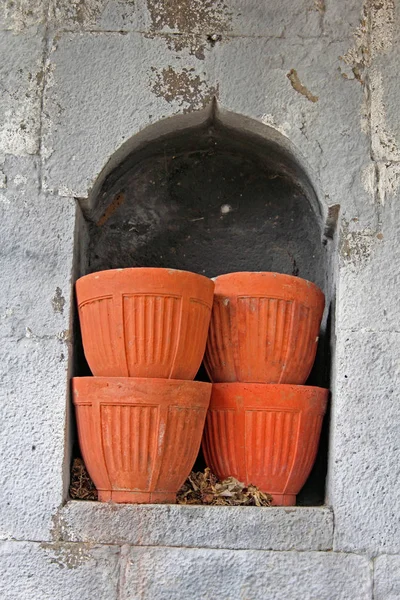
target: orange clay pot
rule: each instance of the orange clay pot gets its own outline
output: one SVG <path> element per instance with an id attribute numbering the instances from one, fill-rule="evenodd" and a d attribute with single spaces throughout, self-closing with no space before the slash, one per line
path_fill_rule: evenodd
<path id="1" fill-rule="evenodd" d="M 227 382 L 242 381 L 247 382 L 303 384 L 307 379 L 315 359 L 320 325 L 324 308 L 324 294 L 316 285 L 300 278 L 282 274 L 263 272 L 257 273 L 244 272 L 224 275 L 215 278 L 215 293 L 205 358 L 205 367 L 212 382 Z"/>
<path id="2" fill-rule="evenodd" d="M 210 469 L 221 479 L 232 476 L 248 485 L 253 484 L 272 495 L 274 505 L 295 506 L 296 495 L 305 483 L 313 465 L 317 451 L 323 417 L 326 410 L 328 390 L 316 387 L 270 384 L 226 383 L 228 384 L 214 384 L 202 444 L 205 460 Z"/>
<path id="3" fill-rule="evenodd" d="M 100 501 L 111 501 L 119 503 L 175 503 L 177 492 L 191 471 L 199 450 L 212 384 L 198 382 L 160 379 L 106 378 L 83 377 L 73 379 L 73 397 L 76 410 L 80 446 L 87 469 L 98 491 Z"/>
<path id="4" fill-rule="evenodd" d="M 206 277 L 185 271 L 156 268 L 133 268 L 103 271 L 84 276 L 77 281 L 76 288 L 84 350 L 90 368 L 95 376 L 193 379 L 201 363 L 205 348 L 213 298 L 214 283 Z"/>

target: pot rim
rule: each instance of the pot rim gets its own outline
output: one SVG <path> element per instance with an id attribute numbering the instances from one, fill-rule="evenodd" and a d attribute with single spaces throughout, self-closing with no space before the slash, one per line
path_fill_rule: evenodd
<path id="1" fill-rule="evenodd" d="M 211 282 L 214 281 L 205 275 L 186 270 L 163 267 L 127 267 L 125 268 L 106 269 L 89 273 L 78 278 L 76 282 L 88 281 L 90 279 L 97 278 L 101 276 L 107 277 L 118 276 L 119 273 L 126 272 L 133 274 L 133 272 L 139 273 L 152 272 L 157 272 L 161 274 L 183 274 L 204 279 Z"/>
<path id="2" fill-rule="evenodd" d="M 270 279 L 277 280 L 281 283 L 293 284 L 313 289 L 324 297 L 324 294 L 320 287 L 314 283 L 304 278 L 287 274 L 271 271 L 234 271 L 236 272 L 224 273 L 219 275 L 211 278 L 211 279 L 216 285 L 222 281 L 224 283 L 229 280 L 238 276 L 242 277 L 245 279 L 253 279 L 258 282 Z"/>
<path id="3" fill-rule="evenodd" d="M 296 410 L 302 412 L 324 415 L 327 409 L 329 397 L 329 389 L 312 386 L 307 386 L 287 384 L 270 384 L 233 382 L 231 383 L 213 384 L 209 408 L 210 410 L 231 409 L 240 414 L 249 410 L 258 410 L 265 411 L 275 410 L 283 412 Z"/>
<path id="4" fill-rule="evenodd" d="M 272 383 L 250 382 L 243 382 L 238 381 L 234 382 L 221 382 L 212 384 L 213 388 L 220 389 L 226 388 L 232 390 L 232 392 L 235 388 L 252 388 L 255 390 L 258 388 L 264 388 L 265 391 L 268 391 L 268 388 L 278 388 L 283 391 L 288 391 L 292 389 L 296 391 L 302 391 L 305 393 L 314 390 L 321 392 L 327 393 L 331 392 L 329 388 L 323 388 L 319 386 L 313 386 L 297 384 L 292 384 L 284 383 L 286 384 Z"/>
<path id="5" fill-rule="evenodd" d="M 150 388 L 159 387 L 173 387 L 186 386 L 196 388 L 202 388 L 206 389 L 214 384 L 207 382 L 183 379 L 163 378 L 133 377 L 114 377 L 88 376 L 76 377 L 77 376 L 70 378 L 74 385 L 78 384 L 80 383 L 96 386 L 102 383 L 108 387 L 109 384 L 114 385 L 118 384 L 122 385 L 126 385 L 134 387 L 137 385 L 146 386 Z"/>
<path id="6" fill-rule="evenodd" d="M 203 409 L 208 410 L 213 384 L 188 380 L 148 378 L 110 377 L 73 377 L 71 384 L 72 399 L 75 406 L 90 404 L 99 406 L 106 404 L 115 406 L 122 405 L 143 405 L 166 406 L 175 405 L 181 407 Z"/>

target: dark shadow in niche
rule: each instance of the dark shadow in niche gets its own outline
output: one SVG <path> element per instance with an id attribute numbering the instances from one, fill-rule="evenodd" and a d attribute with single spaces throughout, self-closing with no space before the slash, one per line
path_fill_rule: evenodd
<path id="1" fill-rule="evenodd" d="M 324 288 L 326 276 L 326 251 L 321 242 L 320 218 L 315 213 L 302 188 L 285 173 L 274 170 L 264 158 L 237 141 L 229 144 L 218 129 L 209 128 L 197 134 L 199 151 L 180 151 L 179 147 L 145 158 L 122 175 L 108 190 L 104 199 L 107 207 L 117 206 L 114 212 L 106 208 L 101 216 L 90 223 L 90 240 L 88 262 L 89 272 L 107 268 L 135 266 L 163 266 L 190 270 L 210 276 L 232 271 L 249 270 L 276 271 L 305 277 Z"/>
<path id="2" fill-rule="evenodd" d="M 106 269 L 141 266 L 163 267 L 190 270 L 210 277 L 233 271 L 274 271 L 299 276 L 314 282 L 324 290 L 330 303 L 331 276 L 329 269 L 332 242 L 324 239 L 324 219 L 322 211 L 306 175 L 291 157 L 274 141 L 265 142 L 253 134 L 247 134 L 222 124 L 214 111 L 201 126 L 170 134 L 147 144 L 128 155 L 104 178 L 89 202 L 83 204 L 89 232 L 85 269 L 87 273 Z M 323 504 L 327 459 L 328 429 L 329 419 L 325 419 L 324 430 L 315 468 L 299 498 L 299 504 L 315 505 Z M 330 353 L 329 325 L 324 320 L 316 363 L 308 382 L 313 385 L 329 386 Z M 87 367 L 80 358 L 76 373 L 83 376 Z M 200 452 L 195 468 L 204 468 L 204 461 Z M 200 369 L 197 379 L 208 380 L 204 370 Z"/>
<path id="3" fill-rule="evenodd" d="M 111 196 L 124 196 L 124 201 L 103 225 L 92 224 L 90 230 L 89 271 L 130 266 L 163 266 L 190 270 L 210 276 L 228 272 L 246 270 L 262 270 L 282 272 L 301 276 L 322 286 L 324 282 L 324 253 L 321 247 L 321 237 L 314 213 L 301 191 L 283 176 L 268 171 L 248 156 L 227 153 L 214 146 L 213 150 L 170 157 L 155 157 L 144 161 L 123 178 L 118 189 Z"/>
<path id="4" fill-rule="evenodd" d="M 318 452 L 313 468 L 304 486 L 297 497 L 297 504 L 307 506 L 324 504 L 325 496 L 325 484 L 327 472 L 327 462 L 329 447 L 330 415 L 330 401 L 323 421 Z M 330 337 L 326 332 L 331 332 L 332 308 L 332 304 L 329 308 L 326 330 L 320 337 L 318 347 L 317 356 L 313 368 L 307 381 L 307 385 L 312 385 L 330 389 L 331 369 L 331 350 Z"/>

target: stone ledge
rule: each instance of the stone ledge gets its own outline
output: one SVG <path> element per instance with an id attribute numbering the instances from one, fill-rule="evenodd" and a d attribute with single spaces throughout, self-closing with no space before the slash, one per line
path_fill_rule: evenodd
<path id="1" fill-rule="evenodd" d="M 173 505 L 128 505 L 106 504 L 94 502 L 70 501 L 61 509 L 58 520 L 60 536 L 63 541 L 143 546 L 162 546 L 225 549 L 281 550 L 315 551 L 332 549 L 333 537 L 333 513 L 329 507 L 298 507 L 288 508 L 280 507 L 268 508 L 246 507 L 185 506 Z"/>

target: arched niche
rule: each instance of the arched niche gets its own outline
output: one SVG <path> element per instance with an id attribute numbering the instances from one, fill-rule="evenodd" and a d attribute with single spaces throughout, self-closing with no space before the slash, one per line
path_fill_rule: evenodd
<path id="1" fill-rule="evenodd" d="M 332 241 L 335 223 L 330 210 L 321 202 L 310 172 L 298 151 L 288 139 L 276 130 L 257 121 L 223 110 L 215 102 L 205 110 L 164 120 L 143 130 L 123 145 L 109 161 L 100 174 L 88 198 L 81 201 L 87 229 L 82 238 L 82 274 L 110 268 L 141 266 L 165 267 L 189 270 L 210 276 L 236 271 L 275 271 L 299 276 L 314 282 L 324 290 L 327 300 L 316 364 L 308 383 L 328 387 L 330 367 L 328 316 L 334 288 L 331 267 Z M 321 450 L 304 499 L 305 504 L 322 503 L 327 460 L 327 424 L 321 443 Z M 84 374 L 83 361 L 78 361 L 77 374 Z M 204 372 L 200 371 L 197 378 L 204 378 Z"/>

